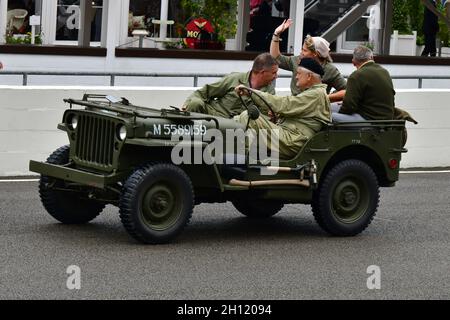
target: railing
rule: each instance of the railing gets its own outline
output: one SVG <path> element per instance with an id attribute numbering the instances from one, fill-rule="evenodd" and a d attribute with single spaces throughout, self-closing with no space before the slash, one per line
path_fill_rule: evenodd
<path id="1" fill-rule="evenodd" d="M 199 78 L 221 78 L 227 74 L 203 74 L 185 73 L 181 74 L 169 73 L 124 73 L 116 72 L 118 73 L 102 72 L 61 72 L 31 71 L 32 72 L 24 71 L 0 71 L 0 75 L 22 75 L 22 86 L 28 86 L 28 76 L 85 76 L 110 77 L 110 86 L 115 86 L 115 81 L 117 77 L 151 77 L 156 78 L 160 77 L 177 78 L 193 78 L 193 86 L 198 87 Z M 413 75 L 409 76 L 392 76 L 392 80 L 417 80 L 418 84 L 417 88 L 421 89 L 423 86 L 423 80 L 450 80 L 450 76 L 428 76 Z M 291 78 L 291 75 L 287 74 L 280 74 L 278 78 Z M 343 76 L 347 78 L 348 74 Z"/>

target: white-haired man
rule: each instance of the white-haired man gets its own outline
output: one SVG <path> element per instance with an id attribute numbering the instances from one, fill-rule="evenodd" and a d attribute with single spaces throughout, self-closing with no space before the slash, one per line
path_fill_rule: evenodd
<path id="1" fill-rule="evenodd" d="M 314 59 L 310 58 L 303 58 L 298 65 L 296 75 L 296 83 L 297 87 L 301 87 L 304 91 L 294 96 L 289 96 L 281 97 L 261 92 L 252 95 L 253 101 L 258 107 L 265 107 L 265 103 L 258 96 L 262 97 L 272 106 L 272 110 L 276 113 L 278 120 L 276 124 L 270 121 L 268 117 L 261 115 L 257 120 L 249 122 L 249 126 L 257 131 L 260 129 L 270 130 L 271 134 L 276 134 L 277 130 L 279 135 L 278 139 L 279 143 L 279 156 L 283 159 L 290 159 L 296 156 L 301 148 L 316 132 L 320 131 L 323 126 L 331 121 L 330 101 L 326 89 L 326 84 L 322 84 L 322 77 L 324 73 L 322 66 Z M 248 116 L 246 110 L 234 119 L 244 124 L 248 123 Z M 248 91 L 243 89 L 241 85 L 236 87 L 236 92 L 241 95 L 249 95 Z M 267 140 L 266 144 L 272 151 L 273 149 Z"/>

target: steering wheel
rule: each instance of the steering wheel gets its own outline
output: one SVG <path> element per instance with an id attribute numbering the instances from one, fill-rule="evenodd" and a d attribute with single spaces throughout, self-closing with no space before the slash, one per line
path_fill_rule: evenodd
<path id="1" fill-rule="evenodd" d="M 276 114 L 273 110 L 270 104 L 255 90 L 251 88 L 244 86 L 243 86 L 239 88 L 246 90 L 251 93 L 254 94 L 263 101 L 270 111 L 272 115 L 271 120 L 274 123 L 276 123 L 278 119 L 277 118 Z M 250 112 L 249 108 L 245 102 L 241 95 L 238 94 L 239 98 L 240 98 L 241 102 L 249 113 L 249 119 L 250 117 Z M 250 98 L 254 101 L 251 94 L 250 93 Z M 253 106 L 258 110 L 258 111 L 260 110 L 256 107 L 258 106 Z"/>

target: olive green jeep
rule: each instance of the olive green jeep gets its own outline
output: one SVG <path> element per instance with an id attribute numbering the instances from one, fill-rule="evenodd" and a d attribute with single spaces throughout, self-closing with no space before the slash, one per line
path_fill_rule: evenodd
<path id="1" fill-rule="evenodd" d="M 268 218 L 280 211 L 285 204 L 294 203 L 311 204 L 315 219 L 324 230 L 334 236 L 353 236 L 363 231 L 373 219 L 379 203 L 379 187 L 392 187 L 399 178 L 399 165 L 404 148 L 405 121 L 370 121 L 327 125 L 307 142 L 293 159 L 273 161 L 269 158 L 250 161 L 248 154 L 224 154 L 219 162 L 217 157 L 190 163 L 173 163 L 173 150 L 181 145 L 186 150 L 199 150 L 206 154 L 212 139 L 207 138 L 209 130 L 247 130 L 244 125 L 229 119 L 182 111 L 175 107 L 160 110 L 135 106 L 125 99 L 99 95 L 84 95 L 82 100 L 65 99 L 69 105 L 58 128 L 68 134 L 69 144 L 54 151 L 45 162 L 30 161 L 30 170 L 40 174 L 39 192 L 43 205 L 50 215 L 62 223 L 71 224 L 87 223 L 99 215 L 107 204 L 118 205 L 122 224 L 131 236 L 144 243 L 167 243 L 179 234 L 190 220 L 195 205 L 206 202 L 210 203 L 230 201 L 238 211 L 250 218 Z M 253 110 L 248 110 L 253 120 L 259 115 Z M 181 134 L 185 139 L 174 139 L 175 134 Z"/>

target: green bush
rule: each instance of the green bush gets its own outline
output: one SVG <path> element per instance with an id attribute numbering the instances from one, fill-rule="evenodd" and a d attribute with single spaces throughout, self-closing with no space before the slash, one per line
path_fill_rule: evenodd
<path id="1" fill-rule="evenodd" d="M 414 31 L 417 31 L 417 45 L 424 45 L 423 25 L 424 7 L 423 3 L 419 0 L 393 0 L 393 18 L 392 24 L 393 30 L 398 30 L 400 34 L 410 34 Z M 441 41 L 443 46 L 450 46 L 449 40 L 450 36 L 448 27 L 442 19 L 439 19 L 440 30 L 438 36 Z M 445 15 L 443 7 L 438 9 Z"/>
<path id="2" fill-rule="evenodd" d="M 404 0 L 393 0 L 393 9 L 392 26 L 393 30 L 398 30 L 400 35 L 401 34 L 411 34 L 412 32 L 409 20 L 409 13 L 408 9 L 409 9 L 407 5 L 408 1 Z"/>

